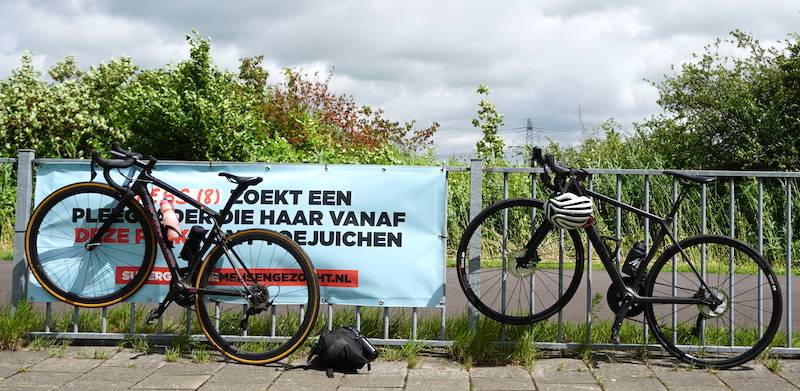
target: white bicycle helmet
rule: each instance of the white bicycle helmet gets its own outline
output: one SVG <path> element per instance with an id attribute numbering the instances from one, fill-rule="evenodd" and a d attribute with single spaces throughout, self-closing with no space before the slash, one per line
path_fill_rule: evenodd
<path id="1" fill-rule="evenodd" d="M 593 214 L 593 202 L 589 197 L 581 196 L 567 192 L 558 195 L 548 200 L 544 205 L 545 215 L 551 223 L 560 228 L 571 230 L 591 225 L 594 221 Z"/>

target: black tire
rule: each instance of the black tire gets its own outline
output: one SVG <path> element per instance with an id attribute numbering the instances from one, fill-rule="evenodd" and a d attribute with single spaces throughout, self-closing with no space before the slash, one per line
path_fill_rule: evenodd
<path id="1" fill-rule="evenodd" d="M 124 211 L 120 222 L 112 224 L 107 239 L 91 251 L 86 249 L 83 244 L 91 235 L 91 229 L 101 227 L 101 211 L 110 211 L 119 202 L 121 194 L 106 184 L 86 182 L 73 184 L 60 188 L 43 200 L 33 213 L 26 232 L 26 252 L 29 269 L 44 289 L 60 300 L 80 307 L 104 307 L 122 301 L 137 291 L 149 276 L 155 261 L 154 235 L 144 209 L 138 201 L 131 201 Z"/>
<path id="2" fill-rule="evenodd" d="M 707 268 L 705 282 L 714 295 L 725 299 L 724 304 L 714 308 L 696 305 L 652 304 L 645 305 L 645 314 L 654 336 L 667 351 L 683 362 L 700 367 L 723 369 L 741 365 L 756 357 L 770 345 L 780 325 L 782 309 L 782 294 L 777 279 L 771 268 L 753 248 L 738 240 L 723 236 L 703 235 L 686 239 L 678 243 L 691 263 L 701 274 L 701 258 L 706 257 Z M 682 270 L 680 265 L 686 263 L 676 246 L 670 246 L 658 259 L 652 267 L 647 277 L 644 294 L 648 296 L 666 296 L 691 297 L 700 291 L 701 282 L 693 272 Z M 762 278 L 757 277 L 760 270 Z M 759 318 L 761 325 L 759 337 Z"/>
<path id="3" fill-rule="evenodd" d="M 250 316 L 246 337 L 242 336 L 241 315 L 245 300 L 200 293 L 196 295 L 195 309 L 203 331 L 212 345 L 228 357 L 239 362 L 249 364 L 265 364 L 277 361 L 285 357 L 301 346 L 314 327 L 319 310 L 320 295 L 318 277 L 311 261 L 299 245 L 285 236 L 273 231 L 258 229 L 249 229 L 230 235 L 225 243 L 238 272 L 245 274 L 236 257 L 255 275 L 262 271 L 262 278 L 252 278 L 257 281 L 268 281 L 269 270 L 281 269 L 288 285 L 263 284 L 273 304 L 262 312 Z M 220 268 L 233 268 L 221 243 L 212 249 L 202 264 L 195 283 L 196 288 L 223 289 L 219 286 L 228 286 L 234 290 L 244 291 L 234 271 L 221 273 Z M 297 321 L 298 325 L 289 332 L 290 338 L 283 342 L 272 339 L 272 309 L 278 317 L 286 317 L 285 325 Z M 230 276 L 232 282 L 227 284 L 219 282 Z M 299 311 L 301 304 L 305 315 L 300 319 Z M 272 275 L 273 282 L 279 275 Z M 281 289 L 288 286 L 293 289 Z"/>
<path id="4" fill-rule="evenodd" d="M 538 250 L 542 261 L 537 268 L 520 273 L 512 273 L 507 258 L 509 253 L 520 250 L 531 237 L 531 232 L 544 221 L 543 202 L 533 199 L 509 199 L 494 204 L 481 211 L 468 225 L 459 243 L 456 266 L 459 282 L 469 302 L 479 311 L 488 317 L 502 323 L 519 325 L 528 324 L 546 319 L 559 311 L 572 297 L 579 286 L 584 266 L 584 251 L 578 231 L 551 229 Z M 479 231 L 481 236 L 481 251 L 478 268 L 473 275 L 479 276 L 480 281 L 474 288 L 469 279 L 469 244 L 472 237 Z M 503 216 L 507 216 L 507 232 L 504 239 L 502 232 Z M 547 267 L 565 267 L 563 273 Z M 513 293 L 519 293 L 520 297 L 514 300 Z M 505 286 L 502 277 L 505 264 Z M 488 282 L 494 274 L 497 281 Z M 557 293 L 559 285 L 557 281 L 561 281 L 561 291 Z M 553 256 L 552 246 L 558 247 Z M 548 253 L 539 250 L 546 246 Z M 497 304 L 497 297 L 501 297 L 501 304 Z M 503 285 L 506 291 L 503 296 Z"/>

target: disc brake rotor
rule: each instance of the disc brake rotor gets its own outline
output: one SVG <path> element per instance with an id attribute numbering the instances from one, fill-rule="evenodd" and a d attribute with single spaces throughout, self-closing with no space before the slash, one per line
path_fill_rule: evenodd
<path id="1" fill-rule="evenodd" d="M 717 288 L 711 288 L 708 295 L 709 297 L 712 296 L 716 298 L 722 302 L 714 308 L 706 304 L 698 304 L 698 308 L 705 318 L 715 318 L 719 317 L 723 315 L 727 312 L 728 308 L 729 298 L 726 292 Z"/>
<path id="2" fill-rule="evenodd" d="M 517 259 L 522 258 L 525 254 L 525 248 L 511 253 L 508 259 L 508 272 L 512 275 L 518 278 L 526 278 L 532 276 L 536 272 L 539 259 L 538 255 L 534 255 L 534 259 L 521 266 L 517 261 Z"/>

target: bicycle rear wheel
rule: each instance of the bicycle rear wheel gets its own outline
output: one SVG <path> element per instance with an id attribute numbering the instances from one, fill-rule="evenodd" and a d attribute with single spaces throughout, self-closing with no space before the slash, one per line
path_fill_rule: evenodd
<path id="1" fill-rule="evenodd" d="M 560 310 L 571 298 L 579 286 L 584 265 L 584 253 L 579 234 L 574 229 L 570 231 L 552 228 L 536 250 L 537 254 L 536 264 L 529 267 L 518 268 L 515 258 L 523 253 L 526 245 L 535 230 L 545 221 L 542 202 L 534 199 L 509 199 L 487 207 L 470 222 L 460 241 L 457 256 L 457 273 L 461 287 L 470 303 L 483 314 L 499 322 L 510 324 L 527 324 L 546 319 Z M 478 243 L 480 248 L 473 248 Z"/>
<path id="2" fill-rule="evenodd" d="M 644 295 L 650 296 L 692 297 L 713 295 L 724 301 L 713 309 L 709 305 L 645 304 L 645 314 L 653 334 L 666 350 L 680 360 L 693 365 L 723 369 L 741 365 L 755 357 L 768 347 L 777 331 L 781 320 L 782 304 L 781 291 L 774 272 L 756 251 L 741 241 L 722 236 L 704 235 L 686 239 L 678 243 L 688 258 L 684 259 L 676 245 L 666 249 L 654 264 L 647 277 Z M 705 289 L 697 275 L 689 268 L 690 263 L 703 278 L 710 291 Z"/>
<path id="3" fill-rule="evenodd" d="M 137 291 L 151 272 L 155 259 L 154 235 L 151 225 L 147 223 L 145 211 L 138 201 L 131 200 L 103 237 L 98 246 L 90 249 L 85 246 L 100 226 L 111 217 L 111 211 L 119 204 L 121 194 L 106 184 L 88 182 L 69 185 L 57 190 L 42 201 L 33 213 L 26 232 L 26 254 L 31 272 L 44 289 L 60 300 L 75 305 L 85 307 L 99 307 L 108 306 L 123 300 Z"/>
<path id="4" fill-rule="evenodd" d="M 320 296 L 318 279 L 310 259 L 297 244 L 285 236 L 273 231 L 257 229 L 250 229 L 230 235 L 224 243 L 214 247 L 206 258 L 197 276 L 196 288 L 222 290 L 239 294 L 234 297 L 208 293 L 197 293 L 195 309 L 202 329 L 209 340 L 220 352 L 239 362 L 250 364 L 265 364 L 280 360 L 301 346 L 314 327 L 318 312 Z M 248 284 L 246 292 L 240 280 L 240 274 Z M 246 322 L 244 314 L 250 312 Z M 255 299 L 245 297 L 255 294 Z"/>

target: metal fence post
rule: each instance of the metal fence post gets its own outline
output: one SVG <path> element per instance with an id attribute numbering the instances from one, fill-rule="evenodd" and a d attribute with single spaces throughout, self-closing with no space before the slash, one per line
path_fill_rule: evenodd
<path id="1" fill-rule="evenodd" d="M 471 159 L 470 166 L 470 187 L 469 210 L 469 221 L 472 221 L 482 209 L 482 191 L 483 169 L 483 161 L 480 159 Z M 480 287 L 479 274 L 475 273 L 480 267 L 481 233 L 478 229 L 471 238 L 468 246 L 469 252 L 469 283 L 473 288 L 476 295 L 480 296 Z M 471 328 L 475 328 L 478 315 L 477 310 L 470 304 L 468 321 Z"/>
<path id="2" fill-rule="evenodd" d="M 31 212 L 33 196 L 33 172 L 34 150 L 28 149 L 20 149 L 18 153 L 17 166 L 17 184 L 16 195 L 15 228 L 11 293 L 12 310 L 16 310 L 18 302 L 27 297 L 27 269 L 25 257 L 25 232 Z"/>

